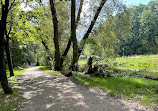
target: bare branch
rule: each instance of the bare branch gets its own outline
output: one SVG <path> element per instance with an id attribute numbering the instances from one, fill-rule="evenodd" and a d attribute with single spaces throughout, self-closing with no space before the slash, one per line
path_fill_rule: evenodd
<path id="1" fill-rule="evenodd" d="M 78 11 L 78 13 L 76 21 L 76 29 L 78 24 L 79 23 L 82 10 L 83 4 L 83 0 L 80 0 L 80 5 Z"/>

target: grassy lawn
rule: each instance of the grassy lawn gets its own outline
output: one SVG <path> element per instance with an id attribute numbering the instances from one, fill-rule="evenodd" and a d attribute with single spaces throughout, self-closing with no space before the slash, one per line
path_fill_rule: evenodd
<path id="1" fill-rule="evenodd" d="M 109 65 L 118 69 L 127 70 L 138 70 L 136 71 L 140 70 L 139 74 L 150 76 L 152 76 L 158 78 L 158 55 L 148 55 L 144 56 L 146 55 L 138 56 L 140 55 L 136 56 L 123 57 L 113 58 L 109 58 L 105 61 L 100 61 L 100 63 L 104 64 L 104 63 Z M 86 60 L 84 61 L 79 61 L 79 71 L 83 72 L 85 68 L 87 60 L 86 62 Z M 93 61 L 94 63 L 96 62 L 94 61 Z"/>
<path id="2" fill-rule="evenodd" d="M 103 90 L 109 92 L 109 93 L 114 95 L 120 97 L 127 99 L 131 99 L 135 101 L 137 101 L 145 105 L 149 106 L 153 106 L 158 105 L 158 81 L 150 80 L 142 78 L 118 77 L 108 77 L 110 78 L 93 77 L 94 78 L 78 75 L 77 75 L 72 78 L 73 81 L 78 82 L 84 83 L 86 85 L 91 86 L 102 89 Z"/>
<path id="3" fill-rule="evenodd" d="M 109 62 L 112 62 L 112 66 L 118 68 L 118 69 L 133 70 L 144 70 L 139 73 L 141 74 L 151 76 L 158 77 L 158 57 L 156 54 L 155 56 L 151 55 L 146 55 L 148 56 L 139 56 L 127 57 L 123 57 L 117 58 L 114 60 Z"/>
<path id="4" fill-rule="evenodd" d="M 13 90 L 14 94 L 10 95 L 6 95 L 4 94 L 0 83 L 0 111 L 11 111 L 15 110 L 16 111 L 17 106 L 19 102 L 19 92 L 20 94 L 18 87 L 17 79 L 16 76 L 21 75 L 22 72 L 24 72 L 24 68 L 23 70 L 18 70 L 20 69 L 16 68 L 14 70 L 15 77 L 8 78 L 9 83 Z M 7 71 L 7 75 L 9 76 L 9 71 Z"/>
<path id="5" fill-rule="evenodd" d="M 38 66 L 40 69 L 46 72 L 57 75 L 62 75 L 61 72 L 57 71 L 54 71 L 49 68 L 50 67 L 42 66 Z"/>

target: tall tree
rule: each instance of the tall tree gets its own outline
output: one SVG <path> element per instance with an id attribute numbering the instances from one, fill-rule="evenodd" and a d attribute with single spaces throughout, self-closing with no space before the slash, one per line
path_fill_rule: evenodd
<path id="1" fill-rule="evenodd" d="M 91 22 L 91 23 L 88 29 L 80 43 L 79 47 L 77 43 L 76 44 L 77 38 L 76 40 L 74 36 L 73 38 L 70 37 L 68 44 L 65 50 L 64 54 L 63 54 L 61 59 L 64 60 L 63 58 L 65 58 L 68 52 L 71 45 L 71 40 L 74 40 L 72 41 L 73 43 L 73 61 L 71 66 L 75 66 L 75 65 L 77 66 L 77 63 L 83 49 L 86 41 L 90 34 L 99 15 L 101 11 L 101 9 L 102 9 L 104 5 L 107 0 L 101 0 L 101 2 L 98 8 L 92 21 Z M 72 34 L 76 35 L 77 34 L 73 34 L 76 33 L 76 29 L 79 21 L 80 19 L 80 15 L 82 11 L 83 1 L 84 0 L 80 0 L 80 4 L 77 17 L 76 24 L 76 28 L 73 29 L 74 33 Z M 75 15 L 72 13 L 74 13 L 73 11 L 75 7 L 74 5 L 76 4 L 72 1 L 71 2 L 71 11 L 72 11 L 71 15 L 72 19 Z M 73 26 L 73 24 L 71 21 L 71 26 Z M 77 70 L 77 68 L 77 67 L 73 69 L 76 70 Z M 75 51 L 78 50 L 78 52 Z"/>
<path id="2" fill-rule="evenodd" d="M 72 62 L 71 67 L 73 71 L 77 71 L 78 69 L 78 47 L 76 35 L 76 19 L 74 18 L 76 18 L 75 14 L 76 6 L 76 1 L 75 0 L 71 0 L 71 37 L 73 44 L 73 58 Z"/>
<path id="3" fill-rule="evenodd" d="M 130 17 L 130 21 L 132 25 L 131 32 L 132 33 L 131 36 L 127 36 L 128 39 L 126 40 L 121 40 L 120 45 L 120 49 L 125 49 L 120 51 L 120 55 L 122 55 L 124 53 L 126 55 L 132 55 L 139 54 L 137 55 L 144 54 L 157 54 L 158 52 L 158 48 L 157 50 L 158 44 L 158 31 L 157 26 L 158 18 L 157 14 L 158 8 L 158 0 L 154 1 L 152 1 L 147 4 L 148 5 L 143 5 L 135 6 L 131 8 L 132 10 L 132 14 Z"/>
<path id="4" fill-rule="evenodd" d="M 2 86 L 3 89 L 5 94 L 12 94 L 13 92 L 11 88 L 10 86 L 9 88 L 9 86 L 6 73 L 5 63 L 4 60 L 5 62 L 4 57 L 4 38 L 7 22 L 7 18 L 9 10 L 9 0 L 5 0 L 5 4 L 4 5 L 2 1 L 1 5 L 2 3 L 2 10 L 1 14 L 2 12 L 0 23 L 0 79 Z"/>
<path id="5" fill-rule="evenodd" d="M 53 0 L 49 0 L 50 4 L 50 6 L 52 14 L 52 18 L 54 29 L 54 37 L 55 51 L 55 70 L 59 71 L 63 68 L 61 66 L 60 51 L 59 45 L 58 34 L 58 21 L 56 11 L 54 4 L 54 1 Z"/>
<path id="6" fill-rule="evenodd" d="M 74 55 L 78 55 L 77 49 L 78 50 L 78 44 L 77 44 L 77 39 L 76 39 L 76 30 L 78 26 L 80 21 L 80 16 L 81 16 L 82 8 L 83 7 L 83 0 L 80 0 L 79 10 L 78 8 L 77 19 L 76 20 L 74 18 L 75 17 L 75 12 L 74 11 L 76 10 L 76 5 L 74 5 L 74 2 L 73 3 L 71 3 L 71 19 L 73 21 L 73 23 L 71 22 L 71 26 L 73 26 L 73 27 L 70 27 L 74 29 L 71 29 L 71 34 L 73 33 L 74 34 L 74 38 L 72 38 L 73 36 L 71 35 L 71 36 L 68 42 L 65 50 L 62 56 L 61 56 L 61 65 L 63 65 L 63 63 L 68 53 L 71 46 L 71 42 L 74 40 L 73 44 L 74 44 Z M 73 60 L 71 66 L 73 66 L 75 69 L 74 70 L 77 70 L 77 67 L 79 67 L 77 66 L 78 64 L 77 64 L 77 58 L 73 56 Z M 73 31 L 75 32 L 75 34 L 72 32 Z M 74 19 L 76 23 L 74 23 Z M 74 67 L 76 65 L 76 67 Z M 70 67 L 72 69 L 72 67 Z M 72 10 L 74 10 L 72 11 Z M 74 26 L 74 25 L 76 25 Z M 72 39 L 74 39 L 72 40 Z M 75 9 L 74 8 L 75 8 Z M 74 27 L 74 28 L 73 27 Z M 76 51 L 75 51 L 76 50 Z M 76 54 L 75 53 L 76 53 Z"/>
<path id="7" fill-rule="evenodd" d="M 14 76 L 13 67 L 12 60 L 10 52 L 9 39 L 11 37 L 9 37 L 12 27 L 10 27 L 10 29 L 8 33 L 7 34 L 7 30 L 5 34 L 6 35 L 6 39 L 4 43 L 5 45 L 5 50 L 7 58 L 8 65 L 10 73 L 10 77 L 13 76 Z"/>

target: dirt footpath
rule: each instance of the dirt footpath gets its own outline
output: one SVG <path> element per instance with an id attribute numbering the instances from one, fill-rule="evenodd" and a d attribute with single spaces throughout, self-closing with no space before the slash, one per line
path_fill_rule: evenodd
<path id="1" fill-rule="evenodd" d="M 137 103 L 123 100 L 113 97 L 109 96 L 107 93 L 97 89 L 93 88 L 88 88 L 84 86 L 80 85 L 77 85 L 67 78 L 65 77 L 61 77 L 50 74 L 46 72 L 44 72 L 37 67 L 33 67 L 28 69 L 27 69 L 19 79 L 19 83 L 21 88 L 21 103 L 19 106 L 19 110 L 22 111 L 154 111 L 154 109 L 145 108 L 145 107 Z"/>

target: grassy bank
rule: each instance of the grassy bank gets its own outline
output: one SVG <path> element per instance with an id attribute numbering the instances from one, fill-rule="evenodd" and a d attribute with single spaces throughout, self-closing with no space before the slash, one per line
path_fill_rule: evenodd
<path id="1" fill-rule="evenodd" d="M 117 58 L 113 60 L 110 60 L 110 63 L 112 63 L 111 65 L 119 69 L 130 70 L 140 70 L 140 74 L 146 75 L 149 76 L 158 77 L 158 55 L 147 55 L 145 56 L 139 56 L 123 57 Z"/>
<path id="2" fill-rule="evenodd" d="M 103 89 L 103 90 L 108 92 L 111 94 L 127 99 L 131 99 L 135 101 L 138 101 L 143 104 L 151 106 L 158 105 L 158 81 L 151 80 L 143 78 L 132 77 L 126 76 L 128 77 L 112 77 L 108 78 L 94 77 L 93 78 L 79 75 L 77 75 L 73 77 L 73 80 L 79 82 L 83 83 L 86 85 L 95 87 Z M 108 65 L 118 69 L 125 70 L 130 73 L 132 72 L 130 71 L 138 71 L 137 74 L 140 74 L 148 76 L 152 76 L 158 78 L 158 55 L 147 55 L 145 56 L 132 56 L 128 57 L 108 58 L 108 59 L 104 61 L 100 61 L 100 63 L 104 64 L 108 64 Z M 85 63 L 86 65 L 86 61 L 81 61 L 80 60 L 79 65 L 84 66 Z"/>
<path id="3" fill-rule="evenodd" d="M 73 77 L 73 81 L 78 82 L 84 83 L 86 85 L 91 86 L 102 89 L 102 90 L 106 91 L 111 94 L 116 96 L 121 97 L 125 99 L 129 99 L 140 102 L 141 103 L 148 106 L 153 106 L 158 105 L 158 81 L 150 80 L 142 78 L 138 78 L 122 77 L 108 77 L 110 78 L 93 77 L 94 78 L 78 75 L 77 75 Z"/>
<path id="4" fill-rule="evenodd" d="M 148 76 L 152 76 L 158 78 L 158 55 L 139 55 L 137 56 L 122 57 L 112 58 L 108 58 L 105 60 L 101 61 L 97 61 L 98 62 L 102 64 L 108 64 L 110 66 L 115 67 L 113 68 L 129 71 L 139 71 L 138 74 L 140 74 Z M 86 62 L 86 60 L 84 61 L 79 61 L 79 71 L 83 72 L 85 68 L 87 60 Z M 93 62 L 95 63 L 96 62 L 95 59 Z"/>
<path id="5" fill-rule="evenodd" d="M 23 71 L 24 73 L 24 69 L 22 70 L 17 69 L 19 68 L 15 68 L 14 71 L 15 76 L 13 77 L 8 78 L 9 83 L 13 90 L 14 94 L 9 95 L 5 95 L 3 92 L 1 85 L 0 83 L 0 111 L 14 111 L 12 110 L 16 111 L 17 106 L 19 102 L 19 92 L 20 94 L 18 87 L 19 87 L 18 85 L 16 76 L 18 76 L 22 74 Z M 9 76 L 9 71 L 7 71 L 7 75 Z"/>
<path id="6" fill-rule="evenodd" d="M 49 68 L 50 67 L 44 66 L 38 66 L 40 69 L 46 72 L 57 75 L 62 75 L 61 72 L 57 71 L 54 71 Z"/>

